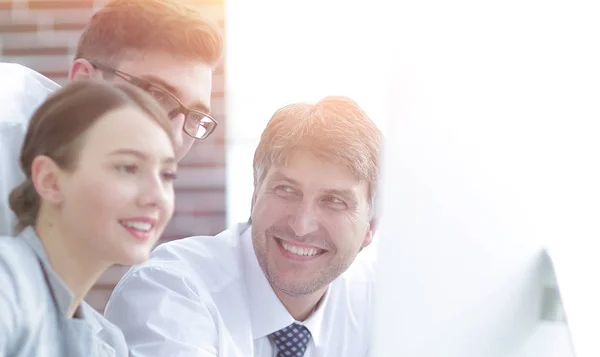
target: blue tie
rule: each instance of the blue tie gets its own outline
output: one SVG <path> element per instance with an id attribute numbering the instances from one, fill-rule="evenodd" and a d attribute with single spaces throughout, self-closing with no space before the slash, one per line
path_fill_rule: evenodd
<path id="1" fill-rule="evenodd" d="M 271 336 L 278 350 L 277 357 L 302 357 L 306 350 L 309 341 L 311 337 L 310 332 L 307 328 L 297 323 L 294 323 L 271 334 Z"/>

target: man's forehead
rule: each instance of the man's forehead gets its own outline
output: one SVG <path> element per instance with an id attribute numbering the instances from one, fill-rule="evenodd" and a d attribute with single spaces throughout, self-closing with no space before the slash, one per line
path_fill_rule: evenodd
<path id="1" fill-rule="evenodd" d="M 179 99 L 186 107 L 206 112 L 210 112 L 210 102 L 212 87 L 212 67 L 200 61 L 180 59 L 161 53 L 151 53 L 140 57 L 134 57 L 130 60 L 121 61 L 117 68 L 122 71 L 133 76 L 143 79 L 169 92 Z"/>
<path id="2" fill-rule="evenodd" d="M 334 155 L 311 150 L 309 149 L 295 148 L 288 151 L 287 154 L 279 155 L 279 159 L 273 160 L 270 172 L 277 174 L 304 176 L 309 175 L 315 177 L 321 177 L 333 179 L 343 179 L 349 181 L 354 181 L 358 182 L 361 180 L 354 174 L 347 162 L 342 162 Z"/>

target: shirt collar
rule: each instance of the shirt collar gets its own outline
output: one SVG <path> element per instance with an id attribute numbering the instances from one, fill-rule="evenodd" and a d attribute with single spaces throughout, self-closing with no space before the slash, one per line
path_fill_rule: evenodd
<path id="1" fill-rule="evenodd" d="M 317 308 L 309 318 L 303 322 L 295 321 L 276 295 L 261 268 L 256 257 L 252 242 L 252 226 L 247 226 L 245 230 L 240 232 L 245 281 L 247 286 L 249 302 L 248 303 L 250 313 L 253 335 L 253 339 L 257 339 L 268 336 L 272 333 L 290 325 L 295 322 L 304 326 L 311 332 L 312 339 L 317 346 L 320 344 L 322 332 L 321 326 L 328 301 L 329 293 L 329 288 Z"/>
<path id="2" fill-rule="evenodd" d="M 322 336 L 323 334 L 322 329 L 325 312 L 327 304 L 329 300 L 330 293 L 329 292 L 330 288 L 328 287 L 316 310 L 303 322 L 297 322 L 303 325 L 311 332 L 311 336 L 316 346 L 319 347 L 322 340 Z"/>
<path id="3" fill-rule="evenodd" d="M 80 317 L 83 322 L 90 328 L 93 334 L 100 334 L 104 332 L 103 326 L 101 324 L 98 320 L 93 314 L 97 314 L 95 310 L 89 305 L 83 301 L 82 301 L 77 310 Z M 80 320 L 78 319 L 70 319 L 73 320 Z"/>
<path id="4" fill-rule="evenodd" d="M 23 239 L 34 252 L 39 260 L 53 297 L 59 311 L 62 316 L 66 316 L 74 297 L 73 295 L 66 285 L 55 272 L 50 265 L 43 245 L 33 227 L 29 226 L 22 231 L 19 238 Z"/>

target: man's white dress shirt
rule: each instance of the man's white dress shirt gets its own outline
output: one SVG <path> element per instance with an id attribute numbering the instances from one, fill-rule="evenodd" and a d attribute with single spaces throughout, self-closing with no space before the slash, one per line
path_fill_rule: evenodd
<path id="1" fill-rule="evenodd" d="M 16 219 L 9 206 L 8 198 L 12 190 L 22 182 L 25 178 L 19 164 L 20 153 L 29 121 L 33 113 L 47 97 L 52 92 L 60 88 L 58 84 L 38 73 L 22 65 L 11 63 L 0 63 L 0 193 L 0 236 L 12 236 L 16 235 L 15 229 Z"/>
<path id="2" fill-rule="evenodd" d="M 175 356 L 272 357 L 276 354 L 268 335 L 295 322 L 273 291 L 257 261 L 252 244 L 251 226 L 243 222 L 214 237 L 197 236 L 162 244 L 151 254 L 151 258 L 144 264 L 132 267 L 115 288 L 105 311 L 105 317 L 123 330 L 132 357 Z M 312 336 L 304 357 L 341 357 L 366 356 L 370 345 L 374 277 L 371 261 L 360 259 L 360 255 L 350 268 L 330 285 L 324 298 L 315 312 L 305 321 L 300 323 L 308 328 Z"/>

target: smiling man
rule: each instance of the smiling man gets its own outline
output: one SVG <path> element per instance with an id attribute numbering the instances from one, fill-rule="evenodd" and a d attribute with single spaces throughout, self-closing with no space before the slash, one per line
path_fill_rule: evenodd
<path id="1" fill-rule="evenodd" d="M 361 259 L 358 252 L 371 243 L 376 225 L 376 196 L 381 133 L 374 124 L 352 100 L 342 97 L 328 97 L 313 105 L 301 103 L 288 105 L 275 113 L 263 133 L 254 158 L 254 189 L 251 223 L 241 223 L 215 237 L 193 237 L 163 244 L 156 249 L 147 263 L 132 268 L 115 288 L 106 309 L 105 316 L 123 330 L 132 356 L 254 356 L 258 357 L 301 356 L 366 356 L 369 350 L 372 309 L 373 272 L 368 260 Z"/>

